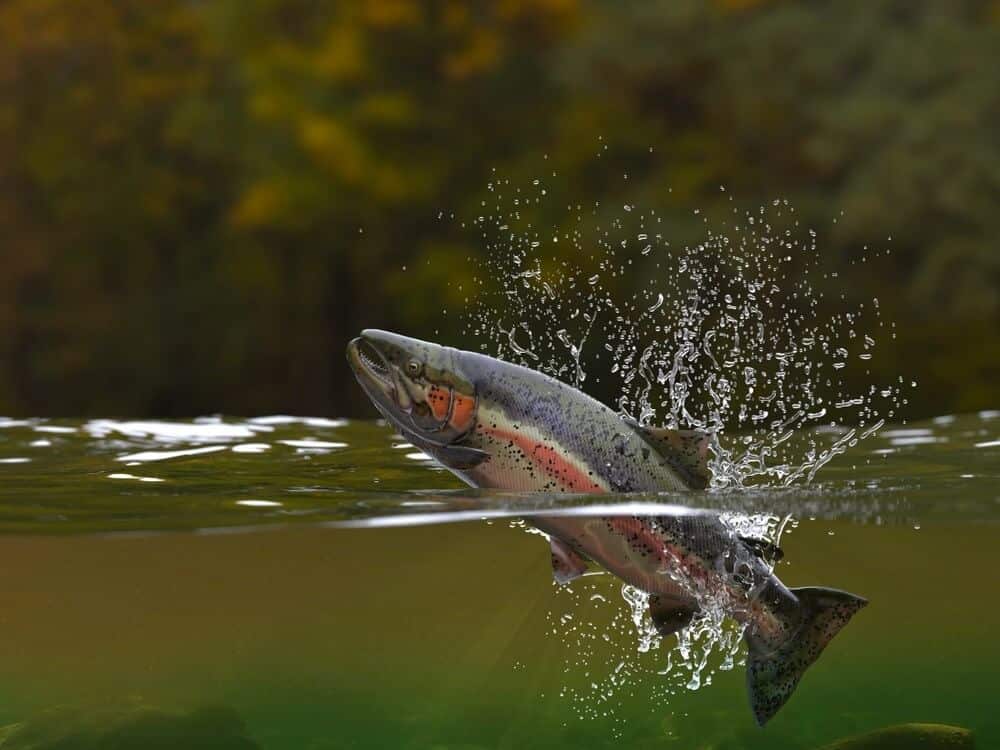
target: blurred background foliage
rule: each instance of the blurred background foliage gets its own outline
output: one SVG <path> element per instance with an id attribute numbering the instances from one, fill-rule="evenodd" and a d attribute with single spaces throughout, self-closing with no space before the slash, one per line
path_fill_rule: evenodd
<path id="1" fill-rule="evenodd" d="M 516 183 L 558 170 L 550 206 L 536 209 L 542 227 L 568 221 L 565 204 L 630 201 L 658 207 L 674 245 L 699 240 L 706 227 L 691 209 L 718 204 L 721 186 L 747 208 L 787 197 L 840 274 L 828 291 L 879 301 L 900 335 L 880 352 L 882 370 L 920 381 L 908 404 L 913 416 L 1000 406 L 1000 4 L 995 0 L 811 0 L 177 0 L 83 3 L 76 0 L 1 0 L 0 19 L 0 414 L 180 416 L 211 412 L 369 414 L 343 361 L 344 343 L 362 327 L 385 327 L 460 344 L 458 317 L 481 246 L 478 235 L 438 215 L 475 216 L 494 168 Z M 876 262 L 852 265 L 867 246 L 893 248 Z M 613 146 L 607 157 L 595 158 L 600 142 Z"/>

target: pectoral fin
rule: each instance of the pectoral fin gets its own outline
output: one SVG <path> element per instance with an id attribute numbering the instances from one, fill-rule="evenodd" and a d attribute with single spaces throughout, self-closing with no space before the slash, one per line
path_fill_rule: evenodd
<path id="1" fill-rule="evenodd" d="M 484 451 L 467 446 L 435 442 L 427 439 L 406 428 L 399 428 L 400 434 L 416 447 L 428 453 L 451 469 L 469 470 L 474 468 L 489 458 L 489 454 Z"/>
<path id="2" fill-rule="evenodd" d="M 631 419 L 623 420 L 637 432 L 678 475 L 693 489 L 703 489 L 708 486 L 711 476 L 707 461 L 710 437 L 708 433 L 691 430 L 677 430 L 643 426 Z"/>
<path id="3" fill-rule="evenodd" d="M 567 584 L 587 571 L 587 563 L 584 558 L 563 542 L 553 537 L 550 541 L 553 578 L 559 585 Z"/>
<path id="4" fill-rule="evenodd" d="M 690 601 L 681 600 L 666 596 L 653 594 L 649 598 L 649 608 L 652 621 L 660 635 L 665 637 L 681 630 L 688 626 L 697 611 L 697 605 Z"/>
<path id="5" fill-rule="evenodd" d="M 487 452 L 474 448 L 463 446 L 448 445 L 434 450 L 439 455 L 441 460 L 449 468 L 461 470 L 468 470 L 476 467 L 484 461 L 488 459 L 489 455 Z"/>

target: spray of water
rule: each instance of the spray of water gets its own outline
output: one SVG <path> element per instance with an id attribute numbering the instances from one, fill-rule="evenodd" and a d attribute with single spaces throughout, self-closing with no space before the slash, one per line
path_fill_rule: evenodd
<path id="1" fill-rule="evenodd" d="M 735 608 L 743 608 L 722 590 L 714 590 L 690 577 L 676 580 L 698 599 L 699 610 L 689 625 L 671 636 L 663 637 L 652 622 L 649 609 L 649 593 L 607 575 L 595 574 L 574 581 L 571 586 L 556 586 L 557 602 L 549 617 L 552 634 L 565 649 L 563 668 L 564 683 L 559 695 L 568 702 L 579 720 L 609 719 L 618 722 L 621 710 L 639 700 L 656 714 L 667 714 L 679 695 L 711 686 L 716 675 L 744 665 L 743 628 L 734 621 Z M 738 537 L 766 539 L 776 544 L 792 522 L 785 516 L 732 514 L 721 515 L 721 520 Z M 600 622 L 600 614 L 615 597 L 618 589 L 626 607 L 614 608 L 610 622 Z M 741 569 L 737 559 L 733 570 Z M 748 592 L 746 608 L 751 604 Z"/>
<path id="2" fill-rule="evenodd" d="M 642 424 L 705 430 L 712 435 L 712 487 L 785 486 L 808 483 L 827 462 L 872 435 L 905 404 L 904 382 L 875 383 L 870 368 L 881 341 L 894 336 L 893 325 L 883 320 L 877 298 L 862 303 L 828 298 L 823 289 L 836 288 L 836 272 L 826 268 L 816 232 L 799 224 L 794 207 L 782 198 L 752 210 L 731 207 L 718 222 L 701 216 L 705 235 L 697 242 L 671 244 L 670 224 L 653 208 L 623 202 L 620 207 L 568 205 L 558 230 L 533 224 L 531 218 L 548 194 L 540 178 L 526 188 L 496 177 L 475 223 L 486 251 L 465 317 L 466 331 L 489 354 L 542 371 L 599 396 L 610 392 L 617 410 Z M 701 610 L 690 625 L 671 638 L 665 662 L 655 658 L 664 640 L 649 619 L 648 594 L 625 584 L 620 591 L 627 607 L 616 614 L 609 629 L 586 625 L 587 619 L 564 611 L 552 626 L 571 650 L 565 671 L 583 669 L 582 685 L 566 684 L 562 693 L 585 719 L 613 715 L 616 702 L 635 696 L 644 675 L 656 675 L 647 702 L 662 707 L 676 694 L 710 685 L 714 674 L 741 664 L 742 629 L 734 624 L 722 603 L 701 591 Z M 736 516 L 725 519 L 739 534 L 778 541 L 787 519 Z M 579 581 L 561 595 L 573 597 L 578 611 L 606 602 L 606 595 Z M 625 653 L 613 633 L 629 627 L 635 632 L 634 651 Z"/>
<path id="3" fill-rule="evenodd" d="M 703 216 L 704 238 L 698 242 L 672 247 L 668 227 L 656 210 L 625 203 L 618 211 L 599 206 L 568 206 L 558 232 L 533 226 L 527 215 L 547 198 L 540 179 L 526 190 L 498 178 L 488 185 L 494 201 L 474 220 L 486 249 L 473 298 L 465 315 L 466 331 L 490 354 L 537 369 L 596 394 L 611 392 L 618 410 L 641 423 L 706 430 L 713 435 L 713 487 L 782 486 L 809 482 L 827 462 L 876 432 L 905 402 L 903 379 L 876 384 L 870 369 L 880 341 L 894 336 L 893 324 L 882 320 L 878 299 L 861 303 L 829 298 L 822 290 L 836 285 L 836 271 L 826 270 L 815 231 L 801 227 L 792 206 L 780 199 L 750 211 L 733 208 L 714 226 Z"/>

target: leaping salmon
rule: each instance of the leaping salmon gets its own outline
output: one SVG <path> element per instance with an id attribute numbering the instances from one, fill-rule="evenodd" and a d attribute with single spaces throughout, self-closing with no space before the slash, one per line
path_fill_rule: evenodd
<path id="1" fill-rule="evenodd" d="M 536 371 L 482 355 L 377 330 L 366 330 L 348 345 L 347 356 L 356 378 L 378 410 L 404 437 L 472 486 L 507 490 L 588 493 L 620 493 L 704 489 L 711 479 L 707 461 L 710 436 L 703 432 L 643 427 L 567 384 Z M 744 625 L 748 647 L 747 682 L 751 708 L 759 725 L 766 723 L 788 699 L 804 673 L 840 629 L 868 601 L 851 593 L 820 587 L 788 588 L 772 573 L 772 562 L 781 552 L 763 540 L 741 538 L 714 514 L 693 513 L 674 516 L 537 516 L 529 521 L 550 537 L 554 578 L 567 584 L 596 562 L 613 574 L 650 595 L 650 615 L 664 636 L 684 628 L 707 601 L 720 602 L 728 615 Z"/>

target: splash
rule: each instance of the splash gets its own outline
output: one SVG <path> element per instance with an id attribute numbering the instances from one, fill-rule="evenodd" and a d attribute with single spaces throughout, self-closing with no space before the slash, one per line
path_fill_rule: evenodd
<path id="1" fill-rule="evenodd" d="M 694 591 L 700 607 L 690 624 L 671 636 L 663 637 L 652 622 L 649 610 L 649 594 L 631 585 L 621 583 L 611 575 L 590 574 L 566 586 L 556 586 L 558 601 L 548 615 L 552 634 L 566 650 L 563 671 L 565 680 L 559 695 L 571 705 L 578 720 L 611 719 L 615 721 L 626 704 L 639 699 L 660 715 L 677 709 L 678 697 L 711 686 L 717 674 L 746 665 L 743 644 L 744 627 L 733 621 L 732 602 L 725 599 L 722 593 L 708 589 Z M 725 513 L 719 518 L 738 536 L 768 540 L 777 546 L 792 521 L 787 517 L 762 514 Z M 609 622 L 600 621 L 615 597 L 613 589 L 618 588 L 625 606 L 612 609 Z M 521 523 L 516 527 L 538 534 Z M 685 579 L 685 586 L 697 583 L 693 580 Z"/>
<path id="2" fill-rule="evenodd" d="M 879 343 L 895 337 L 894 324 L 883 321 L 878 299 L 858 303 L 822 290 L 836 287 L 837 272 L 827 267 L 815 231 L 801 227 L 792 206 L 781 198 L 751 211 L 730 207 L 716 224 L 703 216 L 704 238 L 698 242 L 672 247 L 667 224 L 655 209 L 624 202 L 620 208 L 568 206 L 557 230 L 544 230 L 529 219 L 547 196 L 540 179 L 524 190 L 499 177 L 488 185 L 493 201 L 475 221 L 487 253 L 477 280 L 477 293 L 465 315 L 466 333 L 492 355 L 537 369 L 593 393 L 640 423 L 707 430 L 713 437 L 713 487 L 784 486 L 808 483 L 832 459 L 871 436 L 906 403 L 903 379 L 876 383 L 871 368 Z"/>

